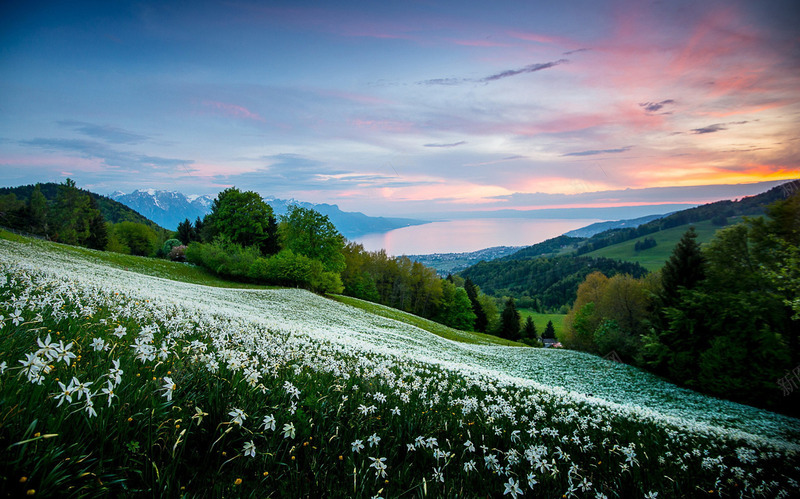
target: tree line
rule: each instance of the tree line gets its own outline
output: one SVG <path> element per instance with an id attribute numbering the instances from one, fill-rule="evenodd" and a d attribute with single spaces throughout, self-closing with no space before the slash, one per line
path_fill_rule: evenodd
<path id="1" fill-rule="evenodd" d="M 613 353 L 623 360 L 649 370 L 683 386 L 736 401 L 798 415 L 798 404 L 787 393 L 786 384 L 800 382 L 792 377 L 785 383 L 780 382 L 800 365 L 800 193 L 766 207 L 766 217 L 756 218 L 719 230 L 708 244 L 700 248 L 693 228 L 685 233 L 661 271 L 640 277 L 623 274 L 608 277 L 599 271 L 588 275 L 578 288 L 576 299 L 566 318 L 562 341 L 565 346 L 606 356 Z"/>
<path id="2" fill-rule="evenodd" d="M 5 189 L 5 194 L 0 195 L 0 225 L 60 243 L 142 256 L 160 256 L 163 242 L 169 238 L 170 233 L 116 202 L 76 187 L 75 182 L 69 178 L 60 184 L 39 184 L 12 189 Z"/>

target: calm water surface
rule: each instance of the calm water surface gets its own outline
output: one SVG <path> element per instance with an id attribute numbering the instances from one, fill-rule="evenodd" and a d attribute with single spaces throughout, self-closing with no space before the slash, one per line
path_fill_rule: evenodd
<path id="1" fill-rule="evenodd" d="M 434 222 L 427 224 L 402 228 L 383 233 L 368 234 L 355 239 L 359 243 L 363 244 L 366 250 L 373 251 L 384 249 L 391 255 L 469 252 L 496 246 L 524 246 L 531 245 L 602 220 L 596 219 L 529 219 L 507 218 L 483 218 Z"/>

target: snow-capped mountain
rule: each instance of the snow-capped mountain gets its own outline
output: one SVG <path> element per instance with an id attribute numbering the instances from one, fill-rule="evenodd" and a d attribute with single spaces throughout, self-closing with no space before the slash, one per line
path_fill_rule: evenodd
<path id="1" fill-rule="evenodd" d="M 211 211 L 212 204 L 216 196 L 185 195 L 179 192 L 148 189 L 141 189 L 128 194 L 118 191 L 111 193 L 109 197 L 131 208 L 165 228 L 176 230 L 179 223 L 187 219 L 193 222 L 198 217 L 202 218 Z M 365 234 L 384 232 L 402 227 L 427 223 L 420 220 L 401 218 L 371 217 L 359 212 L 342 212 L 337 205 L 325 204 L 316 204 L 294 200 L 284 200 L 269 196 L 264 198 L 265 202 L 271 206 L 276 217 L 286 214 L 290 206 L 296 205 L 305 208 L 313 209 L 329 217 L 341 234 L 350 240 Z"/>
<path id="2" fill-rule="evenodd" d="M 206 195 L 202 196 L 187 196 L 179 192 L 149 189 L 144 190 L 137 190 L 129 194 L 117 191 L 109 195 L 109 197 L 133 209 L 161 226 L 172 230 L 176 229 L 179 223 L 186 219 L 193 221 L 198 217 L 203 218 L 211 209 L 212 197 Z"/>

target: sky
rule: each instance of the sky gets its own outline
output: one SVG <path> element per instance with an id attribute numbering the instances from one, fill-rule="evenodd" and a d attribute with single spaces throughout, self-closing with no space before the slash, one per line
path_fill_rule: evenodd
<path id="1" fill-rule="evenodd" d="M 281 198 L 338 205 L 344 210 L 391 217 L 485 211 L 707 202 L 757 193 L 800 174 L 800 5 L 795 0 L 543 1 L 383 1 L 77 2 L 3 2 L 0 8 L 0 187 L 72 179 L 81 187 L 100 193 L 152 188 L 211 195 L 231 186 Z"/>

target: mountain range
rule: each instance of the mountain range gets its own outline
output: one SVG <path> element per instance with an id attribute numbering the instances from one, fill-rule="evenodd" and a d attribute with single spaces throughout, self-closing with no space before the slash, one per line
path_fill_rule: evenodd
<path id="1" fill-rule="evenodd" d="M 176 191 L 171 191 L 148 189 L 140 189 L 128 194 L 118 191 L 111 193 L 109 197 L 127 206 L 163 227 L 175 230 L 179 223 L 187 219 L 191 221 L 203 217 L 210 212 L 215 198 L 207 195 L 199 196 L 189 196 Z M 315 210 L 328 217 L 342 235 L 350 240 L 365 234 L 384 232 L 403 227 L 428 223 L 427 221 L 405 218 L 372 217 L 359 212 L 344 212 L 336 204 L 315 204 L 292 199 L 286 200 L 270 196 L 263 199 L 271 206 L 276 217 L 286 214 L 291 206 L 298 206 Z"/>

